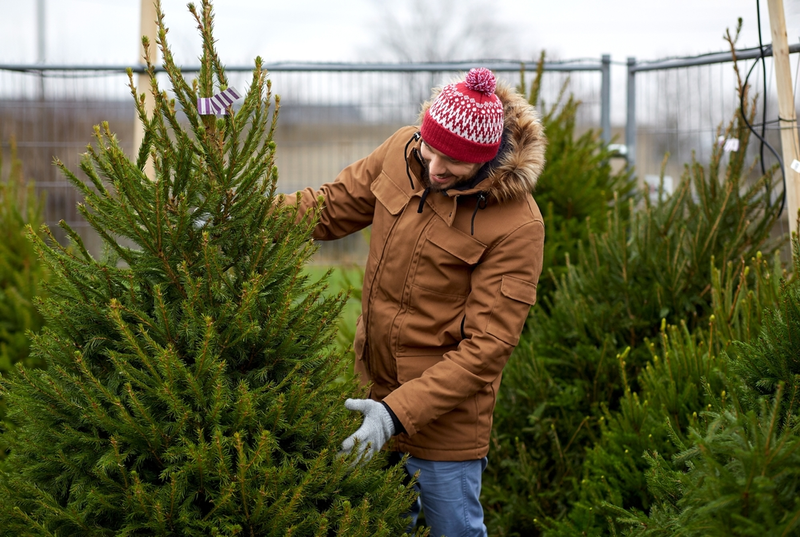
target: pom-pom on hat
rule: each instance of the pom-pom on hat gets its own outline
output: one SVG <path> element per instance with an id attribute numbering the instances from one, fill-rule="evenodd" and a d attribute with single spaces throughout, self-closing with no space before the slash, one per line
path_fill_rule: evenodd
<path id="1" fill-rule="evenodd" d="M 463 82 L 445 86 L 425 113 L 421 128 L 421 134 L 424 142 L 433 148 L 456 160 L 473 163 L 482 163 L 491 161 L 496 156 L 500 146 L 504 123 L 503 106 L 499 98 L 495 95 L 496 79 L 490 70 L 485 68 L 470 69 Z"/>

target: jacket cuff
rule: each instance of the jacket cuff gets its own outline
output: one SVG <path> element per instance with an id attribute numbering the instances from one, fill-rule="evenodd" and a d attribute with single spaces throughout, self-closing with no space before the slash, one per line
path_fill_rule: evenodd
<path id="1" fill-rule="evenodd" d="M 390 416 L 394 426 L 394 436 L 399 434 L 407 432 L 406 431 L 403 425 L 392 410 L 387 403 L 381 401 L 381 403 L 388 412 Z"/>

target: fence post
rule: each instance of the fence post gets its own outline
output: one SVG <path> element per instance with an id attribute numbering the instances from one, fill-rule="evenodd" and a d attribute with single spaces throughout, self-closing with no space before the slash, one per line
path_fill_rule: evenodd
<path id="1" fill-rule="evenodd" d="M 782 0 L 769 0 L 768 5 L 773 47 L 773 61 L 778 99 L 781 140 L 785 179 L 785 194 L 789 220 L 790 236 L 797 232 L 798 207 L 800 206 L 800 177 L 794 164 L 800 156 L 800 148 L 798 148 L 796 114 L 792 84 L 792 79 L 786 28 L 785 13 Z"/>
<path id="2" fill-rule="evenodd" d="M 610 84 L 610 66 L 611 60 L 609 54 L 603 54 L 601 64 L 601 118 L 602 140 L 607 146 L 611 141 L 610 99 L 611 101 Z"/>
<path id="3" fill-rule="evenodd" d="M 627 57 L 627 67 L 628 71 L 627 78 L 627 97 L 626 120 L 626 151 L 628 166 L 634 167 L 636 159 L 636 94 L 635 77 L 636 57 Z"/>
<path id="4" fill-rule="evenodd" d="M 152 0 L 141 0 L 140 9 L 141 17 L 140 22 L 139 63 L 144 66 L 144 50 L 141 40 L 141 36 L 147 36 L 150 43 L 150 59 L 153 64 L 157 65 L 158 48 L 156 44 L 158 33 L 157 18 L 155 5 Z M 154 110 L 154 98 L 151 92 L 149 74 L 145 72 L 138 75 L 137 86 L 137 93 L 145 93 L 145 108 L 148 118 L 151 118 Z M 134 115 L 134 136 L 132 157 L 136 159 L 144 137 L 144 127 L 140 121 L 138 115 Z M 147 177 L 151 179 L 155 178 L 154 166 L 152 158 L 148 156 L 144 171 Z"/>

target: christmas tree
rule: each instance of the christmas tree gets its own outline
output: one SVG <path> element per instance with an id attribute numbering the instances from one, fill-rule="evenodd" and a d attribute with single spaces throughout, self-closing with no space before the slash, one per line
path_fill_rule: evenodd
<path id="1" fill-rule="evenodd" d="M 677 326 L 663 325 L 659 339 L 650 343 L 651 361 L 635 380 L 625 377 L 625 391 L 615 411 L 603 404 L 603 415 L 599 418 L 600 436 L 588 452 L 583 467 L 579 500 L 574 503 L 567 519 L 550 527 L 546 535 L 567 536 L 582 532 L 611 535 L 627 527 L 617 519 L 631 519 L 628 510 L 639 515 L 643 512 L 657 513 L 661 508 L 658 503 L 672 494 L 665 491 L 678 482 L 669 480 L 685 471 L 685 462 L 678 456 L 698 439 L 697 431 L 709 425 L 711 413 L 719 411 L 736 396 L 738 381 L 726 353 L 757 337 L 769 310 L 778 304 L 787 275 L 776 252 L 771 262 L 759 255 L 736 268 L 729 266 L 723 282 L 720 269 L 713 269 L 711 287 L 713 310 L 706 329 L 688 330 L 686 323 Z M 672 474 L 652 487 L 648 485 L 655 464 L 660 472 Z M 625 376 L 625 362 L 618 363 Z"/>
<path id="2" fill-rule="evenodd" d="M 731 333 L 734 310 L 717 311 L 719 295 L 738 279 L 743 260 L 771 259 L 780 244 L 771 239 L 771 231 L 780 214 L 780 204 L 773 201 L 777 184 L 774 167 L 758 178 L 752 179 L 745 151 L 751 135 L 743 119 L 754 120 L 754 102 L 747 97 L 748 89 L 739 78 L 739 90 L 744 106 L 715 134 L 738 139 L 740 151 L 729 153 L 716 146 L 707 165 L 692 158 L 671 196 L 660 190 L 656 199 L 645 198 L 642 206 L 614 204 L 602 232 L 589 227 L 586 240 L 558 282 L 545 307 L 533 307 L 526 331 L 505 369 L 494 418 L 495 463 L 487 469 L 483 497 L 495 533 L 537 535 L 545 529 L 547 535 L 609 535 L 614 530 L 593 502 L 597 497 L 632 508 L 646 509 L 652 499 L 646 489 L 643 473 L 647 468 L 640 448 L 675 450 L 665 433 L 662 408 L 645 409 L 655 398 L 636 400 L 635 394 L 647 380 L 648 365 L 667 339 L 662 338 L 664 324 L 680 327 L 679 337 L 699 337 L 698 331 L 710 326 L 712 314 L 720 320 L 714 330 Z M 704 394 L 683 393 L 670 403 L 682 414 Z M 697 371 L 688 368 L 679 392 L 697 378 Z M 755 302 L 761 306 L 776 296 L 763 289 Z M 701 365 L 706 358 L 696 356 L 688 362 Z M 634 443 L 629 439 L 646 429 L 645 435 Z M 754 285 L 752 272 L 747 280 Z"/>
<path id="3" fill-rule="evenodd" d="M 611 161 L 614 154 L 596 129 L 581 130 L 578 125 L 579 111 L 583 103 L 567 92 L 569 80 L 564 82 L 556 99 L 551 103 L 545 102 L 541 95 L 542 79 L 544 73 L 545 55 L 544 50 L 540 55 L 534 77 L 528 89 L 525 83 L 525 70 L 521 72 L 519 90 L 537 110 L 543 111 L 541 121 L 548 139 L 545 156 L 546 165 L 537 181 L 534 196 L 543 213 L 547 235 L 544 248 L 544 266 L 548 272 L 540 280 L 537 287 L 538 305 L 546 307 L 559 278 L 566 273 L 569 259 L 577 259 L 579 244 L 587 241 L 590 232 L 585 222 L 590 221 L 594 232 L 604 232 L 608 208 L 617 204 L 626 210 L 628 200 L 637 196 L 636 181 L 631 167 L 612 168 Z"/>
<path id="4" fill-rule="evenodd" d="M 309 240 L 314 218 L 298 221 L 295 209 L 272 208 L 277 178 L 274 141 L 279 98 L 270 114 L 271 87 L 260 58 L 256 59 L 251 82 L 238 111 L 227 105 L 220 117 L 199 114 L 197 101 L 228 90 L 228 78 L 214 47 L 212 6 L 205 0 L 199 9 L 189 5 L 203 38 L 202 69 L 190 85 L 176 67 L 158 1 L 158 42 L 175 101 L 157 86 L 154 67 L 146 55 L 156 110 L 149 118 L 129 72 L 131 89 L 146 135 L 135 162 L 127 158 L 107 123 L 95 128 L 95 139 L 80 163 L 89 184 L 57 162 L 64 174 L 86 198 L 80 212 L 106 244 L 102 258 L 93 257 L 75 231 L 62 222 L 72 248 L 30 234 L 55 276 L 41 308 L 49 326 L 33 339 L 32 354 L 46 363 L 44 370 L 21 367 L 1 384 L 16 431 L 5 436 L 11 451 L 0 473 L 0 534 L 5 535 L 363 535 L 400 535 L 413 494 L 398 467 L 382 469 L 380 457 L 366 465 L 337 455 L 342 440 L 359 425 L 342 404 L 354 385 L 343 372 L 347 366 L 331 349 L 343 297 L 324 295 L 324 284 L 304 277 L 301 269 L 315 248 Z M 156 176 L 151 180 L 143 172 L 148 157 L 152 159 Z M 179 110 L 186 115 L 187 129 L 179 121 Z"/>
<path id="5" fill-rule="evenodd" d="M 47 279 L 49 274 L 43 263 L 39 262 L 32 244 L 25 235 L 26 226 L 30 225 L 38 228 L 43 221 L 44 199 L 36 194 L 34 183 L 25 181 L 22 170 L 22 164 L 17 155 L 16 142 L 12 139 L 10 143 L 10 159 L 7 174 L 0 178 L 0 375 L 11 371 L 14 363 L 23 362 L 28 366 L 39 365 L 29 356 L 30 341 L 27 331 L 38 332 L 45 321 L 34 305 L 35 299 L 42 291 L 42 285 Z M 0 422 L 5 414 L 5 404 L 0 397 Z M 0 170 L 3 169 L 3 156 L 0 150 Z M 0 458 L 4 452 L 0 447 Z"/>
<path id="6" fill-rule="evenodd" d="M 740 334 L 741 340 L 732 342 L 718 357 L 724 373 L 701 384 L 705 393 L 705 405 L 695 405 L 696 411 L 690 416 L 683 414 L 681 424 L 668 420 L 673 457 L 668 450 L 645 449 L 643 457 L 650 467 L 645 475 L 648 496 L 654 498 L 647 512 L 604 504 L 604 508 L 626 535 L 749 536 L 774 535 L 797 535 L 800 530 L 800 415 L 797 408 L 800 397 L 800 243 L 794 234 L 794 270 L 791 276 L 781 280 L 778 295 L 769 307 L 753 308 L 751 317 L 760 317 L 760 330 Z M 677 344 L 671 350 L 684 352 L 692 347 Z M 653 394 L 660 390 L 654 386 L 647 386 Z"/>

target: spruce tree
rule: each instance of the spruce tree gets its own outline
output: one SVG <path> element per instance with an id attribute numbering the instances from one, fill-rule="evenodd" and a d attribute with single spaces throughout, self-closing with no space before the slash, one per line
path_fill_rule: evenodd
<path id="1" fill-rule="evenodd" d="M 33 303 L 47 277 L 47 272 L 43 264 L 38 261 L 33 246 L 25 235 L 26 226 L 30 225 L 37 228 L 43 223 L 44 201 L 43 196 L 37 195 L 34 183 L 25 181 L 22 169 L 22 164 L 17 155 L 16 142 L 12 139 L 10 145 L 10 161 L 7 174 L 0 178 L 0 373 L 11 370 L 13 364 L 27 359 L 29 355 L 29 343 L 26 330 L 38 331 L 43 323 L 43 318 L 35 309 Z M 3 167 L 3 156 L 0 150 L 0 171 Z"/>
<path id="2" fill-rule="evenodd" d="M 483 490 L 490 522 L 498 533 L 536 535 L 543 530 L 542 520 L 551 523 L 564 518 L 581 498 L 589 453 L 603 438 L 602 418 L 609 412 L 623 411 L 627 386 L 637 392 L 640 379 L 652 357 L 651 341 L 658 345 L 663 324 L 685 327 L 691 333 L 708 326 L 713 311 L 712 270 L 719 270 L 721 281 L 726 281 L 742 263 L 764 253 L 769 260 L 780 244 L 769 237 L 780 212 L 773 199 L 775 167 L 754 181 L 750 176 L 755 164 L 746 166 L 746 149 L 750 135 L 742 117 L 754 118 L 754 105 L 740 79 L 738 88 L 745 106 L 734 113 L 732 121 L 718 128 L 717 134 L 739 139 L 739 152 L 726 153 L 717 146 L 706 166 L 694 158 L 685 167 L 680 182 L 672 196 L 661 191 L 654 201 L 645 198 L 640 206 L 629 198 L 629 209 L 615 203 L 601 232 L 587 222 L 587 236 L 549 297 L 544 297 L 545 307 L 534 307 L 525 332 L 505 371 L 495 413 L 494 444 L 495 464 L 488 468 Z M 635 469 L 618 466 L 620 482 L 635 482 Z M 633 464 L 641 470 L 646 466 L 635 452 Z M 621 486 L 626 494 L 635 487 Z M 606 534 L 604 525 L 595 534 Z"/>
<path id="3" fill-rule="evenodd" d="M 198 78 L 189 84 L 175 64 L 158 1 L 158 42 L 175 100 L 157 86 L 154 66 L 147 60 L 156 111 L 149 118 L 129 72 L 131 89 L 146 136 L 135 161 L 129 160 L 107 123 L 95 128 L 95 139 L 80 163 L 88 184 L 57 160 L 57 165 L 86 199 L 80 213 L 106 244 L 102 257 L 93 257 L 75 231 L 62 222 L 72 248 L 29 234 L 55 276 L 41 309 L 49 324 L 33 341 L 32 354 L 46 363 L 44 371 L 23 367 L 1 383 L 17 430 L 5 439 L 11 450 L 0 475 L 0 535 L 393 535 L 405 530 L 402 517 L 413 497 L 399 467 L 382 468 L 380 457 L 366 465 L 337 456 L 339 445 L 360 421 L 344 409 L 343 400 L 355 387 L 344 373 L 349 365 L 331 350 L 343 297 L 324 295 L 324 284 L 304 277 L 301 268 L 315 249 L 309 238 L 315 219 L 298 220 L 295 209 L 273 208 L 277 177 L 274 136 L 279 98 L 270 114 L 271 86 L 259 57 L 241 107 L 219 118 L 198 113 L 196 102 L 228 88 L 228 80 L 215 48 L 211 2 L 203 1 L 200 10 L 189 4 L 202 36 L 202 66 Z M 143 172 L 148 157 L 154 161 L 154 180 Z"/>
<path id="4" fill-rule="evenodd" d="M 651 487 L 647 482 L 655 458 L 661 470 L 681 472 L 686 465 L 674 458 L 694 442 L 698 430 L 709 424 L 710 412 L 719 412 L 735 394 L 737 382 L 725 354 L 746 341 L 753 341 L 762 329 L 769 310 L 779 303 L 786 275 L 777 252 L 770 262 L 759 255 L 736 270 L 729 266 L 724 282 L 718 269 L 712 269 L 713 312 L 707 329 L 690 332 L 685 322 L 680 326 L 663 325 L 659 339 L 650 343 L 651 360 L 635 381 L 625 378 L 625 392 L 614 412 L 605 404 L 599 421 L 600 437 L 587 453 L 583 466 L 579 500 L 573 504 L 567 518 L 557 523 L 550 523 L 547 535 L 566 536 L 582 532 L 613 535 L 627 526 L 617 521 L 621 511 L 641 513 L 656 509 L 663 498 L 665 483 Z M 624 359 L 618 364 L 624 376 Z"/>
<path id="5" fill-rule="evenodd" d="M 34 305 L 36 299 L 43 291 L 42 287 L 49 274 L 44 264 L 39 261 L 32 244 L 25 235 L 26 226 L 38 227 L 43 223 L 44 197 L 36 194 L 34 182 L 25 182 L 21 162 L 18 157 L 16 144 L 14 138 L 10 142 L 10 161 L 6 172 L 0 179 L 0 374 L 6 374 L 13 370 L 13 365 L 21 361 L 28 366 L 38 366 L 38 362 L 29 355 L 30 342 L 28 332 L 38 332 L 45 321 Z M 0 396 L 0 422 L 5 414 L 4 400 Z M 0 173 L 3 169 L 3 156 L 0 150 Z M 0 458 L 4 452 L 0 447 Z"/>
<path id="6" fill-rule="evenodd" d="M 540 56 L 534 77 L 529 88 L 525 82 L 525 70 L 521 72 L 519 90 L 542 114 L 541 121 L 548 140 L 545 157 L 546 165 L 537 181 L 534 196 L 543 213 L 547 235 L 544 252 L 544 266 L 548 271 L 540 280 L 537 290 L 539 305 L 547 307 L 547 301 L 542 300 L 553 293 L 557 280 L 566 272 L 569 260 L 577 257 L 580 243 L 587 241 L 589 229 L 585 222 L 590 221 L 595 232 L 603 232 L 609 207 L 618 204 L 625 210 L 629 199 L 637 197 L 636 180 L 630 167 L 615 169 L 611 165 L 613 154 L 596 129 L 581 130 L 578 125 L 578 113 L 583 103 L 572 94 L 568 94 L 569 80 L 564 82 L 555 100 L 551 103 L 545 101 L 541 95 L 545 56 L 544 50 Z"/>
<path id="7" fill-rule="evenodd" d="M 779 296 L 770 307 L 763 308 L 763 321 L 756 337 L 735 341 L 721 355 L 725 370 L 723 391 L 706 388 L 707 405 L 700 405 L 679 434 L 674 423 L 669 423 L 674 455 L 651 449 L 645 450 L 647 492 L 654 500 L 648 511 L 625 509 L 612 505 L 604 505 L 614 524 L 627 535 L 646 536 L 731 536 L 796 535 L 800 533 L 800 343 L 800 242 L 794 237 L 794 275 L 782 282 Z"/>

